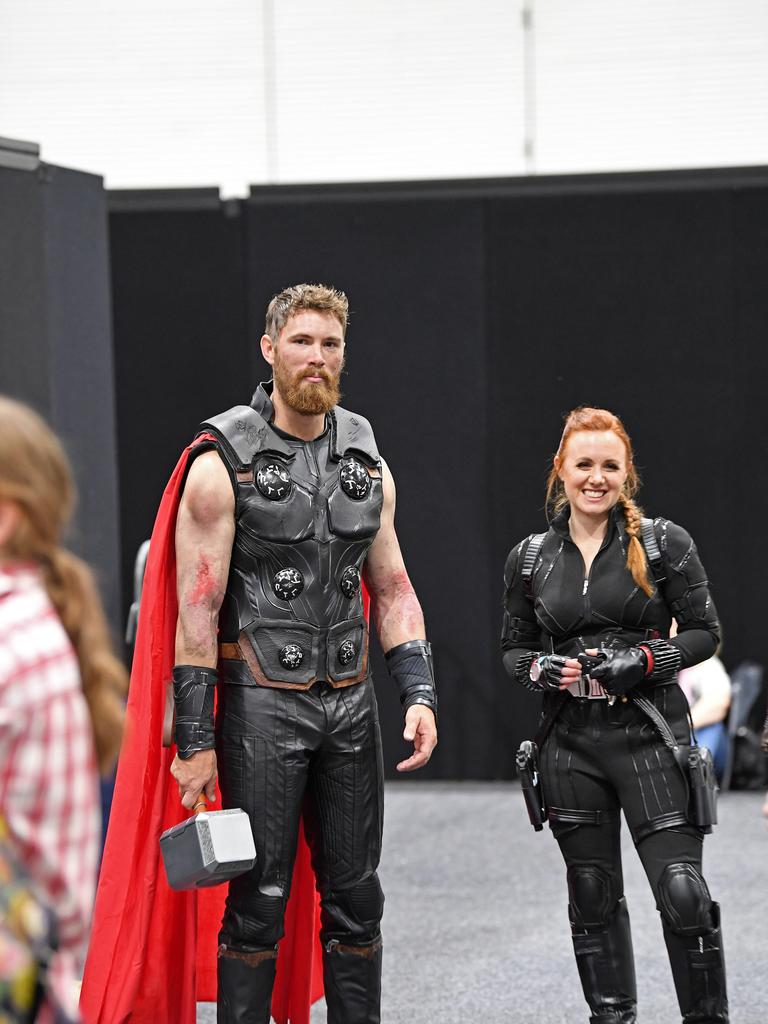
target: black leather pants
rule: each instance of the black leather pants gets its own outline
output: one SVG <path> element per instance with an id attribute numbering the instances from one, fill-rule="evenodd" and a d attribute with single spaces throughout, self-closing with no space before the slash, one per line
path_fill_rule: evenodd
<path id="1" fill-rule="evenodd" d="M 688 787 L 681 769 L 647 717 L 631 703 L 568 699 L 541 752 L 541 774 L 553 831 L 566 864 L 573 943 L 584 994 L 590 1008 L 592 1024 L 632 1024 L 636 1019 L 636 995 L 629 918 L 624 898 L 619 836 L 621 810 L 624 814 L 659 909 L 684 1024 L 727 1024 L 728 1015 L 719 913 L 702 876 L 702 833 L 687 821 Z M 649 694 L 670 725 L 682 748 L 689 744 L 685 697 L 676 685 L 657 688 Z"/>
<path id="2" fill-rule="evenodd" d="M 220 685 L 216 736 L 223 807 L 242 807 L 251 817 L 257 855 L 254 870 L 231 881 L 220 938 L 218 1018 L 220 1024 L 268 1024 L 274 969 L 272 954 L 282 935 L 301 812 L 321 893 L 321 937 L 324 947 L 324 973 L 329 1024 L 379 1024 L 382 894 L 376 871 L 380 859 L 383 805 L 383 775 L 378 717 L 372 681 L 336 689 L 321 681 L 305 692 L 225 683 Z"/>

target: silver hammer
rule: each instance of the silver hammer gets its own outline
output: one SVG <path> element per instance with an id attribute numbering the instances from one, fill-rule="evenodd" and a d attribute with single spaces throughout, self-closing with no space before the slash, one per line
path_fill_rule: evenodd
<path id="1" fill-rule="evenodd" d="M 174 891 L 217 885 L 251 869 L 256 861 L 256 853 L 249 816 L 240 808 L 208 812 L 205 799 L 201 795 L 194 807 L 195 815 L 162 833 L 160 845 L 169 884 Z"/>

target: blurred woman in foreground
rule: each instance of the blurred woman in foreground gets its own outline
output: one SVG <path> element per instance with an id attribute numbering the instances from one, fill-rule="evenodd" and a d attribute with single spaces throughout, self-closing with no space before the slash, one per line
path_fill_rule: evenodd
<path id="1" fill-rule="evenodd" d="M 57 939 L 46 982 L 47 993 L 37 1020 L 77 1020 L 77 984 L 85 957 L 100 848 L 98 768 L 107 769 L 117 756 L 122 728 L 122 695 L 126 687 L 126 672 L 112 652 L 107 626 L 92 575 L 85 564 L 61 546 L 61 535 L 74 507 L 74 489 L 69 464 L 59 441 L 39 416 L 23 404 L 0 396 L 0 816 L 4 820 L 11 848 L 44 905 L 53 913 Z M 14 1019 L 24 1019 L 20 1007 Z"/>

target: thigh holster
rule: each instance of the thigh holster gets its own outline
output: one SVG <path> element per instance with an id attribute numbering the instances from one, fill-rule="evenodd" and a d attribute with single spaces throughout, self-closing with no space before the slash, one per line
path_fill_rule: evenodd
<path id="1" fill-rule="evenodd" d="M 678 811 L 672 811 L 649 819 L 632 829 L 633 840 L 636 847 L 649 836 L 657 832 L 667 829 L 689 826 L 689 820 L 685 813 Z"/>
<path id="2" fill-rule="evenodd" d="M 610 815 L 603 811 L 597 810 L 587 810 L 572 808 L 549 807 L 549 821 L 554 824 L 573 825 L 598 825 L 603 824 L 610 820 Z"/>

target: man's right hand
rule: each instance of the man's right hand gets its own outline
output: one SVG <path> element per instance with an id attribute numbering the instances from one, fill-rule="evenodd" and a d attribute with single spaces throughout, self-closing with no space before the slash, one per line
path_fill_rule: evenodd
<path id="1" fill-rule="evenodd" d="M 192 811 L 202 792 L 209 802 L 214 802 L 217 777 L 217 764 L 216 753 L 213 748 L 194 752 L 188 759 L 182 759 L 177 755 L 174 759 L 170 771 L 179 786 L 182 805 Z"/>

